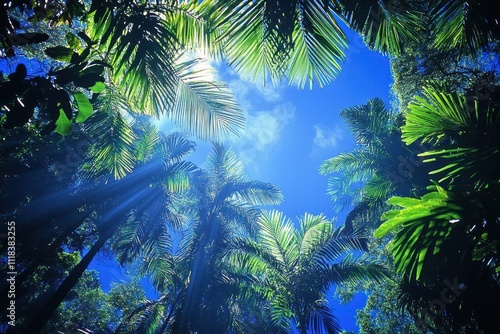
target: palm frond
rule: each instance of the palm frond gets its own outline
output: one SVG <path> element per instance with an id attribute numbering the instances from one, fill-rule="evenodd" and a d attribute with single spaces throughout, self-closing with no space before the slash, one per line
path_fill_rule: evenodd
<path id="1" fill-rule="evenodd" d="M 159 142 L 160 146 L 158 152 L 160 156 L 167 164 L 179 162 L 187 156 L 195 151 L 196 143 L 193 141 L 188 139 L 186 135 L 176 132 L 167 135 L 163 133 L 159 133 Z"/>
<path id="2" fill-rule="evenodd" d="M 339 259 L 346 254 L 358 251 L 367 251 L 367 237 L 362 235 L 357 231 L 349 231 L 343 227 L 339 227 L 334 230 L 330 236 L 330 238 L 324 242 L 322 246 L 318 249 L 317 253 L 313 256 L 312 261 L 318 264 L 318 265 L 331 263 Z"/>
<path id="3" fill-rule="evenodd" d="M 418 141 L 435 145 L 436 149 L 425 152 L 419 155 L 427 158 L 424 162 L 438 162 L 437 167 L 431 174 L 439 174 L 443 175 L 439 182 L 447 180 L 451 182 L 465 182 L 475 184 L 482 187 L 490 182 L 498 180 L 498 173 L 493 172 L 498 164 L 498 145 L 500 141 L 497 130 L 500 123 L 500 111 L 493 105 L 498 98 L 493 94 L 487 99 L 471 98 L 457 93 L 451 94 L 440 93 L 438 88 L 432 87 L 425 87 L 423 97 L 416 97 L 414 102 L 410 103 L 406 125 L 402 127 L 402 139 L 408 144 Z"/>
<path id="4" fill-rule="evenodd" d="M 141 111 L 151 115 L 160 115 L 162 111 L 169 110 L 175 100 L 175 89 L 176 85 L 174 61 L 179 54 L 179 48 L 174 34 L 165 23 L 159 10 L 154 4 L 139 4 L 132 2 L 127 2 L 118 8 L 111 2 L 92 3 L 95 8 L 93 24 L 89 25 L 88 33 L 92 39 L 98 42 L 99 47 L 112 67 L 112 79 L 124 95 Z"/>
<path id="5" fill-rule="evenodd" d="M 127 122 L 119 112 L 96 112 L 85 122 L 85 130 L 93 136 L 87 159 L 91 162 L 85 163 L 82 167 L 84 174 L 90 176 L 97 175 L 104 171 L 111 173 L 117 179 L 123 178 L 126 174 L 131 172 L 136 162 L 134 142 L 136 138 L 131 125 Z"/>
<path id="6" fill-rule="evenodd" d="M 473 118 L 478 114 L 477 105 L 473 104 L 472 109 L 467 104 L 466 98 L 457 94 L 440 93 L 438 88 L 429 86 L 424 88 L 422 97 L 416 96 L 413 101 L 408 105 L 409 111 L 407 116 L 406 123 L 402 128 L 402 140 L 408 145 L 418 140 L 427 143 L 435 144 L 443 140 L 444 136 L 466 130 L 469 126 L 473 126 Z"/>
<path id="7" fill-rule="evenodd" d="M 420 19 L 423 13 L 419 13 L 416 7 L 412 5 L 410 1 L 394 1 L 382 2 L 375 0 L 364 1 L 342 0 L 334 1 L 336 12 L 346 21 L 350 28 L 360 33 L 369 47 L 374 50 L 394 55 L 400 55 L 405 45 L 416 43 L 416 38 L 421 27 Z"/>
<path id="8" fill-rule="evenodd" d="M 390 195 L 394 192 L 396 187 L 391 180 L 386 178 L 387 177 L 382 177 L 377 174 L 369 180 L 366 184 L 363 189 L 363 201 L 368 201 L 373 208 L 379 206 L 388 199 Z"/>
<path id="9" fill-rule="evenodd" d="M 453 223 L 460 220 L 460 215 L 457 211 L 457 207 L 449 203 L 449 194 L 442 188 L 436 186 L 434 191 L 428 193 L 420 199 L 395 197 L 391 198 L 388 204 L 399 205 L 402 209 L 389 211 L 381 217 L 387 220 L 375 232 L 375 237 L 382 237 L 390 232 L 397 232 L 389 247 L 393 256 L 397 271 L 406 274 L 412 280 L 417 280 L 427 271 L 431 269 L 427 265 L 431 258 L 440 252 L 441 246 L 455 227 Z"/>
<path id="10" fill-rule="evenodd" d="M 329 83 L 338 76 L 341 70 L 341 63 L 345 57 L 344 51 L 347 47 L 347 38 L 339 26 L 334 17 L 329 11 L 325 11 L 322 1 L 312 0 L 308 0 L 301 3 L 298 7 L 299 16 L 293 30 L 293 49 L 290 53 L 290 62 L 287 76 L 290 84 L 296 85 L 297 87 L 302 88 L 309 82 L 310 89 L 316 80 L 320 87 Z"/>
<path id="11" fill-rule="evenodd" d="M 255 235 L 257 229 L 256 222 L 261 213 L 259 209 L 256 206 L 248 205 L 237 200 L 228 200 L 226 205 L 220 205 L 220 212 L 224 217 L 228 224 L 230 224 L 235 234 L 251 235 Z"/>
<path id="12" fill-rule="evenodd" d="M 165 224 L 154 224 L 154 227 L 150 229 L 150 231 L 145 241 L 141 246 L 141 261 L 137 272 L 141 275 L 148 275 L 153 287 L 158 291 L 164 291 L 175 275 L 175 270 L 173 265 L 171 253 L 172 249 L 172 238 Z"/>
<path id="13" fill-rule="evenodd" d="M 347 174 L 349 175 L 350 182 L 354 183 L 359 182 L 366 182 L 371 177 L 378 167 L 377 160 L 381 156 L 372 150 L 356 149 L 351 152 L 342 153 L 323 162 L 319 170 L 320 174 L 325 175 L 337 172 Z"/>
<path id="14" fill-rule="evenodd" d="M 296 260 L 298 256 L 298 248 L 297 238 L 293 224 L 288 218 L 284 217 L 282 213 L 274 210 L 269 212 L 265 211 L 263 213 L 259 218 L 258 223 L 260 231 L 259 235 L 259 239 L 262 244 L 267 250 L 271 254 L 286 267 L 290 267 L 292 262 Z"/>
<path id="15" fill-rule="evenodd" d="M 231 150 L 222 144 L 217 143 L 213 143 L 212 150 L 208 155 L 205 163 L 210 176 L 210 180 L 215 189 L 216 189 L 230 180 L 241 179 L 244 174 L 244 165 L 233 150 Z"/>
<path id="16" fill-rule="evenodd" d="M 288 333 L 290 332 L 291 322 L 295 314 L 291 308 L 288 300 L 284 296 L 277 294 L 271 301 L 271 322 L 270 324 L 272 332 L 277 334 Z"/>
<path id="17" fill-rule="evenodd" d="M 161 303 L 153 303 L 140 314 L 136 321 L 137 331 L 142 333 L 151 334 L 156 334 L 158 329 L 160 328 L 163 323 L 164 319 L 165 306 Z"/>
<path id="18" fill-rule="evenodd" d="M 331 236 L 334 227 L 331 221 L 327 219 L 325 215 L 322 214 L 318 215 L 306 214 L 299 218 L 299 230 L 298 234 L 299 250 L 302 260 L 306 261 L 310 261 L 310 256 L 317 252 L 318 248 L 324 244 Z"/>
<path id="19" fill-rule="evenodd" d="M 136 132 L 139 132 L 137 136 L 138 137 L 134 144 L 135 148 L 135 153 L 138 163 L 149 161 L 153 156 L 155 147 L 158 145 L 159 137 L 159 133 L 157 128 L 153 124 L 149 123 L 142 125 L 140 129 L 137 129 L 137 126 L 134 126 Z"/>
<path id="20" fill-rule="evenodd" d="M 177 41 L 183 48 L 201 53 L 215 60 L 223 59 L 223 46 L 220 39 L 223 32 L 221 28 L 217 26 L 217 22 L 220 18 L 220 11 L 217 10 L 217 6 L 215 0 L 209 0 L 201 1 L 192 0 L 186 1 L 178 2 L 166 12 L 166 20 L 172 27 L 171 31 L 175 32 Z"/>
<path id="21" fill-rule="evenodd" d="M 365 105 L 356 106 L 348 108 L 342 110 L 340 115 L 347 124 L 357 143 L 361 145 L 379 145 L 383 146 L 384 142 L 388 136 L 391 127 L 393 116 L 387 109 L 383 101 L 378 98 L 369 100 Z"/>
<path id="22" fill-rule="evenodd" d="M 442 0 L 434 2 L 431 12 L 436 25 L 436 35 L 435 44 L 437 48 L 458 48 L 462 53 L 474 55 L 498 36 L 500 29 L 500 24 L 497 19 L 497 15 L 492 3 L 488 1 L 478 1 L 462 0 L 456 1 Z"/>
<path id="23" fill-rule="evenodd" d="M 240 268 L 246 268 L 253 273 L 259 273 L 263 272 L 267 269 L 272 268 L 276 270 L 283 270 L 283 262 L 280 261 L 265 249 L 263 249 L 261 243 L 249 238 L 236 238 L 231 241 L 231 246 L 227 256 L 233 260 L 231 261 L 238 261 Z"/>
<path id="24" fill-rule="evenodd" d="M 343 210 L 351 207 L 362 200 L 363 196 L 363 191 L 361 183 L 352 183 L 350 179 L 343 175 L 341 176 L 332 176 L 328 178 L 327 189 L 327 193 L 332 200 L 332 208 L 335 212 L 339 212 Z"/>
<path id="25" fill-rule="evenodd" d="M 167 166 L 165 169 L 165 175 L 161 178 L 161 182 L 165 188 L 169 192 L 180 192 L 187 191 L 190 186 L 190 174 L 198 168 L 192 162 L 186 161 L 180 161 Z"/>
<path id="26" fill-rule="evenodd" d="M 349 254 L 338 264 L 334 264 L 327 267 L 322 270 L 321 275 L 324 279 L 332 284 L 340 284 L 344 283 L 351 284 L 357 284 L 368 281 L 372 281 L 378 283 L 390 277 L 390 272 L 387 267 L 365 256 L 355 258 Z"/>
<path id="27" fill-rule="evenodd" d="M 313 0 L 300 2 L 293 1 L 285 2 L 266 0 L 261 0 L 254 2 L 244 2 L 234 1 L 229 3 L 222 16 L 226 18 L 219 23 L 226 32 L 221 36 L 226 42 L 226 52 L 229 62 L 242 76 L 254 81 L 261 81 L 265 83 L 268 76 L 275 85 L 283 76 L 287 77 L 290 83 L 303 88 L 308 81 L 310 86 L 315 82 L 322 86 L 328 83 L 340 73 L 340 63 L 344 57 L 343 49 L 347 46 L 346 37 L 329 11 L 325 9 L 322 2 Z"/>
<path id="28" fill-rule="evenodd" d="M 271 184 L 259 181 L 243 181 L 235 180 L 235 181 L 226 183 L 220 192 L 220 198 L 224 198 L 228 199 L 233 198 L 239 199 L 242 203 L 246 203 L 250 205 L 267 205 L 278 204 L 282 202 L 283 196 L 280 190 L 275 186 Z"/>
<path id="29" fill-rule="evenodd" d="M 219 82 L 210 79 L 213 75 L 212 70 L 207 67 L 199 69 L 194 68 L 201 63 L 199 59 L 178 64 L 176 74 L 178 79 L 175 103 L 172 110 L 167 114 L 171 119 L 178 123 L 189 132 L 203 140 L 213 140 L 217 141 L 223 138 L 227 138 L 233 135 L 238 135 L 240 131 L 244 128 L 245 120 L 242 112 L 232 93 L 226 86 Z"/>
<path id="30" fill-rule="evenodd" d="M 341 328 L 336 316 L 333 313 L 331 309 L 327 306 L 325 302 L 317 302 L 320 303 L 315 308 L 313 312 L 309 318 L 309 328 L 315 333 L 321 333 L 325 332 L 328 334 L 336 334 L 340 332 Z"/>
<path id="31" fill-rule="evenodd" d="M 145 236 L 144 230 L 141 222 L 137 219 L 129 218 L 120 228 L 113 240 L 112 247 L 116 257 L 117 261 L 122 265 L 129 263 L 140 253 L 140 249 L 141 243 Z"/>

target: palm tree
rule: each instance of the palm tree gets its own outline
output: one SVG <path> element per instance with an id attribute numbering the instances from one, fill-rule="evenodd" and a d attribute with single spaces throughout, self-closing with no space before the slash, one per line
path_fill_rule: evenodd
<path id="1" fill-rule="evenodd" d="M 195 144 L 182 138 L 182 136 L 174 133 L 160 140 L 156 146 L 159 152 L 164 151 L 163 158 L 158 161 L 152 160 L 150 164 L 146 163 L 148 155 L 144 155 L 145 161 L 142 167 L 122 180 L 118 181 L 111 180 L 109 185 L 100 184 L 101 188 L 92 188 L 92 192 L 100 191 L 99 199 L 108 198 L 95 204 L 92 208 L 98 212 L 98 219 L 96 225 L 98 236 L 96 240 L 82 259 L 70 272 L 57 289 L 41 296 L 37 307 L 38 311 L 27 326 L 27 332 L 37 332 L 42 328 L 70 290 L 71 290 L 95 256 L 103 247 L 108 240 L 119 231 L 118 239 L 116 248 L 123 261 L 130 260 L 133 256 L 142 255 L 153 263 L 163 264 L 163 259 L 165 240 L 168 236 L 165 224 L 179 224 L 179 219 L 174 208 L 175 204 L 173 193 L 187 189 L 189 185 L 187 174 L 194 170 L 194 165 L 181 159 L 193 150 Z M 153 231 L 144 235 L 138 240 L 130 239 L 131 234 L 144 231 L 144 223 L 156 220 L 156 224 L 149 226 Z M 152 275 L 156 282 L 160 281 L 162 265 L 157 268 L 144 267 L 144 272 Z M 139 218 L 144 219 L 135 230 L 131 231 L 130 224 L 132 214 Z M 121 241 L 128 237 L 130 242 L 124 247 Z M 141 152 L 141 146 L 136 153 Z M 141 247 L 139 252 L 136 247 Z"/>
<path id="2" fill-rule="evenodd" d="M 271 311 L 271 332 L 291 331 L 292 325 L 296 326 L 302 334 L 310 333 L 339 333 L 340 329 L 336 318 L 327 304 L 327 291 L 336 284 L 373 280 L 379 282 L 387 276 L 386 268 L 364 256 L 352 257 L 354 252 L 365 251 L 367 238 L 356 233 L 348 232 L 343 228 L 335 228 L 332 222 L 323 215 L 306 214 L 299 219 L 299 230 L 295 228 L 291 221 L 277 211 L 267 211 L 262 214 L 257 223 L 258 228 L 257 235 L 252 238 L 239 238 L 227 257 L 238 262 L 250 273 L 260 278 L 259 284 L 264 288 Z"/>
<path id="3" fill-rule="evenodd" d="M 222 257 L 235 237 L 248 234 L 255 230 L 255 222 L 259 214 L 256 205 L 279 203 L 282 199 L 280 191 L 273 185 L 258 181 L 248 180 L 244 173 L 243 166 L 234 153 L 220 144 L 213 144 L 213 150 L 206 160 L 206 169 L 199 171 L 193 179 L 190 200 L 187 205 L 191 222 L 183 232 L 178 251 L 171 257 L 174 274 L 169 277 L 169 285 L 160 300 L 143 305 L 137 312 L 137 317 L 142 320 L 140 326 L 162 333 L 186 333 L 190 332 L 219 333 L 233 326 L 235 299 L 241 289 L 241 278 L 234 277 Z"/>
<path id="4" fill-rule="evenodd" d="M 439 48 L 458 48 L 462 53 L 474 55 L 479 51 L 498 40 L 498 36 L 500 36 L 500 22 L 491 2 L 478 0 L 480 1 L 460 0 L 456 1 L 442 0 L 431 3 L 430 11 L 433 15 L 436 29 L 435 45 Z"/>
<path id="5" fill-rule="evenodd" d="M 425 182 L 425 171 L 417 157 L 417 153 L 423 150 L 416 145 L 406 147 L 401 140 L 401 133 L 399 128 L 402 122 L 402 115 L 391 113 L 380 99 L 374 98 L 364 105 L 344 109 L 340 115 L 346 122 L 357 143 L 357 147 L 351 152 L 341 154 L 325 161 L 320 168 L 320 174 L 335 174 L 329 178 L 327 192 L 331 197 L 333 204 L 333 208 L 337 213 L 345 209 L 352 208 L 346 220 L 346 225 L 349 229 L 355 220 L 371 223 L 374 227 L 378 226 L 379 217 L 387 199 L 392 195 L 397 194 L 408 195 L 412 193 L 418 193 Z"/>

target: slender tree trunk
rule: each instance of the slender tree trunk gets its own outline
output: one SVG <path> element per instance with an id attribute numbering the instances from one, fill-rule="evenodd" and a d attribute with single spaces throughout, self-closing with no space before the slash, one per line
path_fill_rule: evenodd
<path id="1" fill-rule="evenodd" d="M 82 259 L 71 271 L 67 277 L 51 297 L 48 301 L 30 322 L 26 328 L 25 333 L 40 333 L 48 321 L 69 292 L 76 284 L 93 259 L 113 233 L 110 231 L 112 233 L 107 233 L 100 236 L 96 242 Z"/>
<path id="2" fill-rule="evenodd" d="M 101 249 L 104 245 L 127 219 L 127 213 L 140 202 L 139 206 L 146 207 L 153 201 L 161 190 L 159 189 L 146 188 L 139 191 L 132 197 L 125 199 L 125 193 L 117 199 L 120 209 L 117 211 L 110 210 L 110 213 L 107 214 L 101 229 L 101 234 L 96 242 L 82 259 L 70 272 L 68 276 L 54 293 L 36 314 L 27 326 L 25 334 L 39 333 L 45 326 L 71 289 L 74 287 L 95 256 Z M 137 189 L 130 188 L 129 190 L 133 191 Z"/>
<path id="3" fill-rule="evenodd" d="M 206 228 L 205 232 L 202 236 L 197 245 L 196 253 L 193 254 L 193 261 L 191 267 L 191 272 L 180 314 L 179 324 L 176 333 L 181 334 L 187 333 L 196 322 L 199 315 L 199 311 L 202 301 L 202 296 L 207 284 L 206 280 L 207 272 L 210 268 L 206 265 L 210 261 L 205 254 L 207 246 L 214 238 L 217 228 L 214 215 L 208 211 L 200 214 L 201 217 L 206 217 L 202 229 Z"/>
<path id="4" fill-rule="evenodd" d="M 57 251 L 65 239 L 68 235 L 69 228 L 64 231 L 65 232 L 60 233 L 58 237 L 44 249 L 37 252 L 31 261 L 31 265 L 28 265 L 16 278 L 16 295 L 18 299 L 20 299 L 30 292 L 31 287 L 23 284 L 39 267 L 45 265 L 42 259 L 52 258 L 57 255 Z M 77 221 L 79 222 L 68 224 L 71 228 L 71 232 L 80 226 L 83 222 L 85 218 L 83 217 Z M 8 300 L 5 297 L 0 303 L 0 308 L 7 307 Z M 2 288 L 1 295 L 6 295 L 10 286 L 6 285 Z M 83 213 L 82 216 L 87 216 L 87 213 Z"/>

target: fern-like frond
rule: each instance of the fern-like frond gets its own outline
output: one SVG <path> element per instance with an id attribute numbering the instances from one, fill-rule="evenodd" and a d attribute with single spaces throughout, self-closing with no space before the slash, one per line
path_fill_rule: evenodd
<path id="1" fill-rule="evenodd" d="M 462 0 L 456 1 L 442 0 L 432 3 L 431 13 L 434 21 L 436 22 L 436 35 L 435 44 L 437 48 L 457 48 L 463 53 L 472 55 L 476 55 L 482 48 L 486 46 L 499 36 L 500 28 L 500 23 L 493 3 L 486 1 L 478 1 Z"/>
<path id="2" fill-rule="evenodd" d="M 207 67 L 199 69 L 194 68 L 199 64 L 199 59 L 178 64 L 177 73 L 178 80 L 175 104 L 172 110 L 168 114 L 171 119 L 178 123 L 189 132 L 198 137 L 205 140 L 218 140 L 236 135 L 237 136 L 244 127 L 245 121 L 243 113 L 230 90 L 220 82 L 214 81 L 210 79 L 213 75 L 210 68 Z"/>
<path id="3" fill-rule="evenodd" d="M 288 218 L 284 217 L 282 213 L 278 211 L 265 212 L 259 217 L 258 224 L 260 230 L 259 239 L 262 244 L 270 254 L 283 264 L 287 268 L 291 267 L 293 262 L 297 260 L 299 253 L 297 238 L 293 224 Z"/>
<path id="4" fill-rule="evenodd" d="M 361 145 L 376 145 L 383 146 L 388 136 L 393 117 L 380 98 L 370 99 L 366 104 L 343 109 L 340 115 L 347 124 L 357 143 Z"/>
<path id="5" fill-rule="evenodd" d="M 100 111 L 93 114 L 85 123 L 85 128 L 88 133 L 92 134 L 92 140 L 88 155 L 88 160 L 82 167 L 84 174 L 89 176 L 98 175 L 105 171 L 110 173 L 117 179 L 123 178 L 128 173 L 132 171 L 136 162 L 134 142 L 136 137 L 131 126 L 119 112 L 104 112 Z"/>

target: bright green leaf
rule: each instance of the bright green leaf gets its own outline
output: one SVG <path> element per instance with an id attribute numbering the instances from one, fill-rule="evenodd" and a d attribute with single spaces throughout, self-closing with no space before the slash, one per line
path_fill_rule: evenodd
<path id="1" fill-rule="evenodd" d="M 103 91 L 106 87 L 106 85 L 102 82 L 96 82 L 94 86 L 90 87 L 90 90 L 94 93 L 99 93 Z"/>
<path id="2" fill-rule="evenodd" d="M 56 122 L 56 127 L 55 131 L 60 134 L 63 135 L 67 135 L 71 133 L 72 129 L 72 124 L 73 124 L 71 120 L 69 120 L 64 111 L 65 110 L 59 109 L 60 111 L 60 115 Z"/>
<path id="3" fill-rule="evenodd" d="M 93 112 L 93 108 L 92 105 L 87 97 L 84 93 L 80 92 L 77 92 L 73 94 L 73 95 L 77 104 L 78 110 L 79 110 L 78 114 L 76 118 L 76 122 L 80 122 L 78 123 L 84 122 L 87 118 L 91 116 Z"/>

